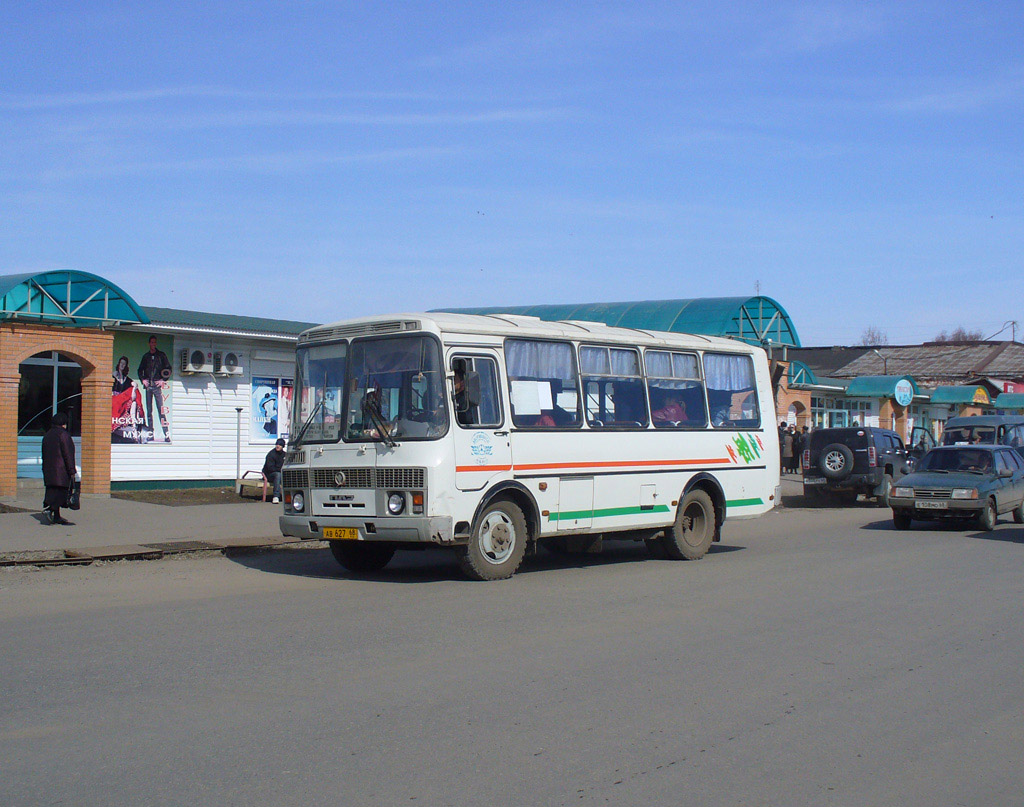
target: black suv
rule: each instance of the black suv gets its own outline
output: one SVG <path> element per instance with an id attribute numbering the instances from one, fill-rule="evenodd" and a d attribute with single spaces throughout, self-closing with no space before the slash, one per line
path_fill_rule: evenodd
<path id="1" fill-rule="evenodd" d="M 895 431 L 875 427 L 819 429 L 811 433 L 809 446 L 803 453 L 802 459 L 804 495 L 810 497 L 829 495 L 850 502 L 855 501 L 858 493 L 875 497 L 879 506 L 887 506 L 894 478 L 898 478 L 912 468 L 913 461 L 902 440 Z"/>

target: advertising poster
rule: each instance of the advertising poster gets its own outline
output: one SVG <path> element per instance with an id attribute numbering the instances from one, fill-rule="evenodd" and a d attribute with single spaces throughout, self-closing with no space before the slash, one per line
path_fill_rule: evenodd
<path id="1" fill-rule="evenodd" d="M 290 429 L 293 395 L 293 379 L 281 379 L 280 386 L 278 428 L 278 437 L 288 438 Z"/>
<path id="2" fill-rule="evenodd" d="M 274 442 L 278 436 L 278 414 L 279 378 L 274 378 L 253 376 L 251 384 L 251 409 L 250 442 Z"/>
<path id="3" fill-rule="evenodd" d="M 130 333 L 115 333 L 113 349 L 111 442 L 120 444 L 170 443 L 171 382 L 173 375 L 173 363 L 170 356 L 172 337 Z"/>

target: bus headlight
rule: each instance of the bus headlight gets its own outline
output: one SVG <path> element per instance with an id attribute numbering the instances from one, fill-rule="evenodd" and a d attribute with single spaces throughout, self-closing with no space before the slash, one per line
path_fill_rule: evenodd
<path id="1" fill-rule="evenodd" d="M 388 498 L 388 504 L 387 502 L 388 511 L 393 515 L 399 515 L 404 511 L 406 502 L 405 501 L 405 496 L 400 493 L 391 493 Z"/>
<path id="2" fill-rule="evenodd" d="M 301 492 L 297 492 L 292 495 L 291 505 L 294 512 L 302 512 L 304 508 L 304 497 Z"/>
<path id="3" fill-rule="evenodd" d="M 978 499 L 978 493 L 977 489 L 959 488 L 954 488 L 951 495 L 953 499 Z"/>

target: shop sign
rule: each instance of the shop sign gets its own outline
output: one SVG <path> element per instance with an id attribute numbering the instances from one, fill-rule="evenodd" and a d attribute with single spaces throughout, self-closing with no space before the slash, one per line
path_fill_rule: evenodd
<path id="1" fill-rule="evenodd" d="M 987 405 L 991 403 L 987 390 L 983 387 L 978 387 L 975 391 L 973 398 L 973 403 Z"/>
<path id="2" fill-rule="evenodd" d="M 901 406 L 907 406 L 913 401 L 913 384 L 907 378 L 902 378 L 896 383 L 894 395 L 896 403 Z"/>

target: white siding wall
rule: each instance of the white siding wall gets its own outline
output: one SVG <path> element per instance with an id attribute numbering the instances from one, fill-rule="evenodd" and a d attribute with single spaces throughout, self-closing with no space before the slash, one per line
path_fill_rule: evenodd
<path id="1" fill-rule="evenodd" d="M 250 393 L 253 370 L 257 376 L 293 377 L 294 350 L 235 340 L 184 338 L 175 338 L 173 355 L 169 354 L 175 369 L 171 393 L 171 444 L 153 443 L 140 446 L 112 444 L 112 481 L 234 479 L 236 472 L 236 436 L 241 429 L 241 471 L 261 469 L 266 454 L 273 446 L 266 442 L 250 443 Z M 185 345 L 235 351 L 241 355 L 244 373 L 236 376 L 184 375 L 180 373 L 180 351 Z"/>

